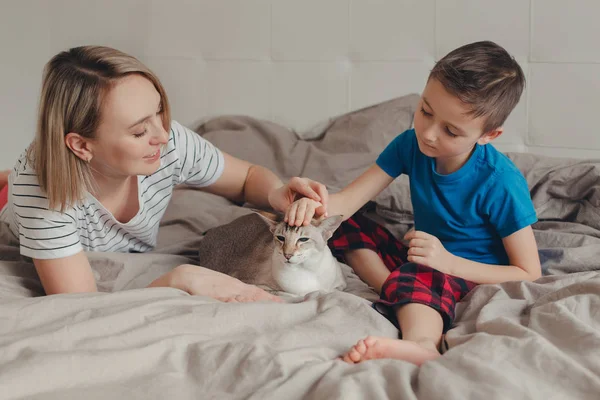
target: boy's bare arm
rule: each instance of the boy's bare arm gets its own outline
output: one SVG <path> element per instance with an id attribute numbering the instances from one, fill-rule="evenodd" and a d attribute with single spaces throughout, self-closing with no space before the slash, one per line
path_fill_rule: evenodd
<path id="1" fill-rule="evenodd" d="M 501 240 L 504 244 L 510 265 L 491 265 L 478 263 L 461 258 L 455 267 L 458 276 L 479 283 L 499 283 L 511 281 L 534 281 L 542 276 L 542 269 L 537 247 L 531 226 L 528 226 Z"/>
<path id="2" fill-rule="evenodd" d="M 329 195 L 329 200 L 326 212 L 327 216 L 339 215 L 343 215 L 345 221 L 366 203 L 377 195 L 391 183 L 395 179 L 391 177 L 378 166 L 375 164 L 366 171 L 341 191 L 337 193 Z M 289 206 L 285 214 L 285 221 L 292 225 L 308 225 L 316 211 L 322 204 L 307 198 L 303 198 L 296 201 Z"/>
<path id="3" fill-rule="evenodd" d="M 341 191 L 330 196 L 328 211 L 328 215 L 344 215 L 344 220 L 349 218 L 365 204 L 370 200 L 377 196 L 381 191 L 391 184 L 394 179 L 381 169 L 378 165 L 375 164 L 367 170 Z"/>
<path id="4" fill-rule="evenodd" d="M 509 258 L 510 265 L 506 266 L 483 264 L 457 257 L 457 261 L 453 268 L 455 271 L 454 275 L 480 284 L 488 283 L 492 284 L 510 281 L 533 281 L 541 277 L 541 264 L 539 258 L 537 246 L 531 226 L 528 226 L 514 233 L 503 239 L 503 243 Z"/>
<path id="5" fill-rule="evenodd" d="M 480 263 L 456 256 L 448 252 L 434 236 L 421 232 L 410 232 L 404 237 L 411 240 L 408 260 L 426 265 L 445 273 L 465 279 L 480 284 L 492 284 L 510 281 L 533 281 L 541 277 L 541 267 L 536 242 L 530 225 L 502 239 L 511 265 L 495 265 Z"/>

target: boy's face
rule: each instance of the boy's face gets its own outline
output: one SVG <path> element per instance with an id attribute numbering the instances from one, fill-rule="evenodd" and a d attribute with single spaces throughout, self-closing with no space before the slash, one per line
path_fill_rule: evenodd
<path id="1" fill-rule="evenodd" d="M 464 162 L 469 156 L 476 142 L 482 145 L 491 141 L 502 133 L 502 128 L 483 134 L 484 117 L 473 118 L 468 114 L 469 108 L 456 97 L 449 93 L 439 81 L 432 78 L 428 82 L 424 90 L 414 118 L 414 125 L 419 147 L 422 153 L 430 157 L 436 158 L 438 162 L 450 161 Z"/>

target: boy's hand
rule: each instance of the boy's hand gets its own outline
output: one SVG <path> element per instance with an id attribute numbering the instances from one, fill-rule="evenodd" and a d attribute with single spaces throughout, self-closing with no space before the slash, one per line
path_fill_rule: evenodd
<path id="1" fill-rule="evenodd" d="M 287 211 L 295 200 L 302 197 L 306 197 L 321 203 L 321 207 L 317 209 L 317 214 L 320 215 L 326 214 L 327 205 L 329 196 L 327 189 L 324 185 L 316 181 L 307 178 L 295 177 L 290 179 L 287 183 L 279 188 L 272 191 L 268 196 L 269 202 L 274 209 L 282 212 Z"/>
<path id="2" fill-rule="evenodd" d="M 409 240 L 408 261 L 428 266 L 441 272 L 449 274 L 454 256 L 446 250 L 438 238 L 425 232 L 419 231 L 409 231 L 404 237 L 405 240 Z"/>
<path id="3" fill-rule="evenodd" d="M 322 202 L 315 201 L 309 198 L 305 197 L 298 200 L 291 204 L 286 211 L 284 219 L 290 226 L 296 226 L 309 225 L 311 221 L 317 210 L 323 207 Z"/>

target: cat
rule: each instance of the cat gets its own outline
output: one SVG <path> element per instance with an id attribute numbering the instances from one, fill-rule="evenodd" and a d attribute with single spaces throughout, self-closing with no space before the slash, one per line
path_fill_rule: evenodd
<path id="1" fill-rule="evenodd" d="M 227 224 L 208 230 L 200 242 L 198 250 L 199 265 L 234 277 L 245 283 L 252 284 L 274 292 L 281 291 L 296 295 L 304 295 L 315 290 L 331 291 L 336 288 L 342 290 L 346 287 L 346 281 L 342 272 L 341 266 L 333 256 L 327 245 L 327 241 L 342 221 L 342 216 L 331 217 L 320 221 L 313 221 L 311 225 L 299 228 L 289 226 L 272 214 L 254 212 L 238 218 Z M 284 255 L 284 243 L 288 244 L 286 252 L 289 260 Z M 294 242 L 293 237 L 303 240 Z"/>
<path id="2" fill-rule="evenodd" d="M 274 247 L 271 260 L 273 277 L 279 286 L 286 292 L 302 296 L 314 291 L 332 291 L 336 289 L 344 290 L 347 285 L 341 266 L 332 254 L 327 244 L 328 240 L 339 226 L 344 218 L 340 215 L 317 220 L 313 219 L 308 226 L 289 226 L 286 222 L 273 220 L 263 216 L 262 217 L 269 225 L 273 235 Z"/>
<path id="3" fill-rule="evenodd" d="M 281 289 L 273 277 L 271 264 L 271 255 L 273 251 L 273 236 L 269 229 L 269 226 L 259 214 L 253 212 L 237 218 L 226 224 L 211 228 L 204 233 L 198 247 L 198 260 L 200 266 L 229 275 L 245 283 L 255 285 L 270 291 L 280 291 Z"/>

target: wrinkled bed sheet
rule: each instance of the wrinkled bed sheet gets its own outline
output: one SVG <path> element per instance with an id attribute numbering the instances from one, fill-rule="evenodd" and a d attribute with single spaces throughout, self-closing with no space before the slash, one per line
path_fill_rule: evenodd
<path id="1" fill-rule="evenodd" d="M 438 360 L 418 368 L 402 361 L 378 360 L 351 366 L 334 359 L 365 335 L 398 336 L 394 327 L 369 306 L 376 295 L 345 266 L 350 285 L 346 292 L 312 293 L 303 298 L 285 296 L 286 303 L 228 304 L 169 288 L 143 288 L 159 275 L 182 263 L 199 263 L 196 250 L 204 232 L 252 211 L 187 186 L 177 189 L 160 228 L 158 248 L 149 254 L 89 254 L 101 293 L 45 296 L 31 262 L 21 257 L 5 225 L 0 225 L 0 399 L 117 399 L 192 398 L 217 399 L 598 399 L 600 389 L 600 161 L 557 159 L 525 154 L 509 154 L 528 180 L 540 221 L 534 227 L 546 276 L 534 283 L 513 282 L 477 287 L 457 308 L 457 326 L 447 334 L 448 351 Z M 417 99 L 413 94 L 333 119 L 315 131 L 301 133 L 314 139 L 298 140 L 298 134 L 278 125 L 243 117 L 222 117 L 203 124 L 197 131 L 228 153 L 268 167 L 285 177 L 305 175 L 326 183 L 332 192 L 341 188 L 374 162 L 377 155 L 395 135 L 410 127 Z M 366 214 L 400 235 L 411 227 L 412 217 L 407 181 L 400 178 L 374 200 Z"/>

